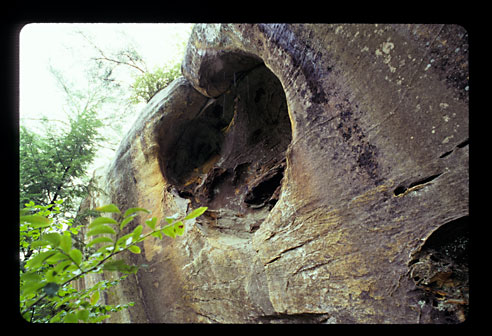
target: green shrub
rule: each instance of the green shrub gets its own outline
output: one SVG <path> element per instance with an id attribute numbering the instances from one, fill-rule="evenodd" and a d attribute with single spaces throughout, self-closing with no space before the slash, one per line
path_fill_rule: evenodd
<path id="1" fill-rule="evenodd" d="M 40 206 L 30 202 L 20 212 L 20 310 L 23 317 L 29 322 L 96 323 L 110 317 L 110 313 L 131 307 L 133 303 L 121 305 L 106 305 L 99 303 L 101 293 L 116 285 L 130 274 L 135 274 L 140 266 L 128 265 L 124 260 L 113 258 L 119 254 L 127 251 L 137 254 L 141 252 L 139 243 L 151 236 L 161 239 L 165 236 L 174 238 L 183 234 L 186 221 L 198 217 L 206 211 L 206 207 L 198 208 L 182 218 L 175 216 L 166 218 L 163 226 L 155 216 L 145 221 L 145 225 L 150 226 L 151 232 L 142 235 L 143 225 L 138 225 L 129 233 L 123 235 L 123 229 L 141 212 L 149 214 L 148 210 L 141 208 L 131 208 L 122 213 L 122 220 L 119 222 L 110 217 L 102 216 L 95 218 L 88 226 L 84 237 L 91 240 L 82 246 L 74 239 L 80 232 L 81 226 L 73 228 L 71 222 L 60 223 L 56 216 L 60 211 L 61 200 L 47 206 Z M 121 274 L 115 281 L 101 280 L 90 288 L 79 290 L 73 287 L 73 283 L 91 273 L 100 273 L 104 271 L 115 271 Z M 121 213 L 117 206 L 111 204 L 94 209 L 100 213 Z"/>

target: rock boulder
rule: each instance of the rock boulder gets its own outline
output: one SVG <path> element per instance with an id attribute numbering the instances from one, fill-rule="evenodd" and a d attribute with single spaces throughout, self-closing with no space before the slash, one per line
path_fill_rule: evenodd
<path id="1" fill-rule="evenodd" d="M 463 321 L 467 315 L 468 153 L 468 33 L 458 25 L 347 25 L 219 24 L 194 26 L 182 67 L 183 76 L 153 98 L 122 143 L 106 178 L 108 197 L 123 209 L 136 206 L 150 209 L 158 218 L 206 205 L 210 210 L 187 227 L 185 235 L 176 239 L 147 240 L 140 255 L 126 256 L 131 262 L 149 265 L 120 286 L 118 300 L 137 303 L 125 316 L 114 317 L 113 321 L 150 322 L 292 323 L 451 323 Z"/>

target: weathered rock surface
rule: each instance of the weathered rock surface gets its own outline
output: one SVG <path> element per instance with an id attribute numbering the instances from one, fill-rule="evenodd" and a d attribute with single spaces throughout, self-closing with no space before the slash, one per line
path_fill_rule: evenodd
<path id="1" fill-rule="evenodd" d="M 466 30 L 454 25 L 281 25 L 277 24 L 237 25 L 195 25 L 182 68 L 183 76 L 153 98 L 122 143 L 105 181 L 111 200 L 122 208 L 137 206 L 148 208 L 159 218 L 199 206 L 209 206 L 209 211 L 187 227 L 184 237 L 146 241 L 141 255 L 127 256 L 132 262 L 148 264 L 120 287 L 119 300 L 137 302 L 119 321 L 144 322 L 305 323 L 437 323 L 458 322 L 466 318 L 467 292 L 466 234 L 468 227 L 468 46 Z M 460 261 L 448 261 L 458 248 Z M 435 247 L 442 235 L 447 247 Z"/>

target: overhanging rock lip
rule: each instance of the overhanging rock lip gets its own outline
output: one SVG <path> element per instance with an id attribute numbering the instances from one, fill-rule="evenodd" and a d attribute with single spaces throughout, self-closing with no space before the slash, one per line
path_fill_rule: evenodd
<path id="1" fill-rule="evenodd" d="M 161 156 L 159 153 L 167 149 L 172 141 L 167 140 L 166 135 L 172 134 L 171 130 L 176 128 L 187 120 L 194 119 L 208 99 L 199 92 L 195 90 L 189 81 L 185 77 L 180 76 L 164 89 L 158 92 L 141 111 L 133 125 L 122 140 L 115 154 L 115 158 L 112 162 L 109 171 L 114 174 L 115 172 L 120 170 L 118 162 L 125 162 L 124 158 L 131 154 L 131 151 L 137 139 L 145 143 L 145 148 L 152 148 L 149 152 L 156 156 L 161 161 Z"/>
<path id="2" fill-rule="evenodd" d="M 155 119 L 155 115 L 161 113 L 165 110 L 166 103 L 168 103 L 174 92 L 180 88 L 178 87 L 189 85 L 189 82 L 184 77 L 180 76 L 172 82 L 164 89 L 155 94 L 154 96 L 141 111 L 138 116 L 133 125 L 121 141 L 116 153 L 114 162 L 116 162 L 124 153 L 128 151 L 129 147 L 135 137 L 136 138 L 140 134 L 147 125 L 149 121 Z"/>
<path id="3" fill-rule="evenodd" d="M 206 36 L 201 36 L 200 31 L 202 25 L 196 25 L 193 30 L 181 67 L 182 75 L 188 79 L 195 89 L 204 95 L 210 98 L 215 98 L 225 93 L 236 80 L 236 77 L 241 73 L 249 72 L 254 68 L 264 63 L 261 56 L 246 48 L 240 45 L 230 45 L 230 41 L 216 40 L 208 40 Z M 200 39 L 206 38 L 205 46 L 200 47 L 204 43 L 195 41 L 192 39 Z M 227 25 L 220 25 L 220 29 Z"/>

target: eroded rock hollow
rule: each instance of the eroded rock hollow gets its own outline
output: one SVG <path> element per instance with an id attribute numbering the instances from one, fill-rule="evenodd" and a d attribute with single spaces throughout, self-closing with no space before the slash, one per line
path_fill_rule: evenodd
<path id="1" fill-rule="evenodd" d="M 168 188 L 184 198 L 189 199 L 194 207 L 207 206 L 210 210 L 204 215 L 217 220 L 203 229 L 217 230 L 241 237 L 247 237 L 258 228 L 268 213 L 278 200 L 286 161 L 285 153 L 291 140 L 291 130 L 285 95 L 279 80 L 261 63 L 246 72 L 234 72 L 232 83 L 225 92 L 214 98 L 210 98 L 193 120 L 185 123 L 178 129 L 173 127 L 172 135 L 166 130 L 160 130 L 158 141 L 160 145 L 161 170 L 165 179 L 172 183 Z M 224 74 L 232 69 L 223 68 Z"/>
<path id="2" fill-rule="evenodd" d="M 182 67 L 183 76 L 153 98 L 122 143 L 113 164 L 99 181 L 107 193 L 92 203 L 112 202 L 123 208 L 139 206 L 149 209 L 159 218 L 200 206 L 210 207 L 204 215 L 187 226 L 184 237 L 145 241 L 141 255 L 126 256 L 131 262 L 149 265 L 120 285 L 116 294 L 105 297 L 109 303 L 135 301 L 135 306 L 112 320 L 116 322 L 323 323 L 454 323 L 466 320 L 468 312 L 468 56 L 467 32 L 461 27 L 450 25 L 338 25 L 221 24 L 194 26 Z"/>

